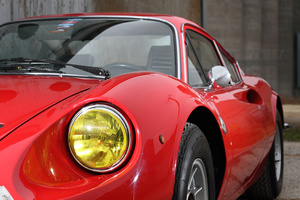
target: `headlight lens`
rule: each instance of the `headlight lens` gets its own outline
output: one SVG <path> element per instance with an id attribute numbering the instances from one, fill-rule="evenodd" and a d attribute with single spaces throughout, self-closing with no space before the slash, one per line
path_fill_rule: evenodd
<path id="1" fill-rule="evenodd" d="M 127 153 L 131 142 L 131 136 L 128 124 L 123 115 L 111 106 L 99 104 L 100 105 L 91 105 L 80 110 L 73 118 L 70 125 L 68 139 L 71 152 L 75 159 L 84 167 L 90 170 L 103 172 L 113 170 L 124 162 Z"/>

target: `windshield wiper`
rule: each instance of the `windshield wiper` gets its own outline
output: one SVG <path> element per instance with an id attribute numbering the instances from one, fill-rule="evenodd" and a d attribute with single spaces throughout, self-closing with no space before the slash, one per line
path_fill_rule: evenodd
<path id="1" fill-rule="evenodd" d="M 27 66 L 16 64 L 8 64 L 10 65 L 4 64 L 6 66 L 1 66 L 0 69 L 2 71 L 6 71 L 4 72 L 15 70 L 27 72 L 39 72 L 56 73 L 63 73 L 62 71 L 50 69 L 51 68 L 43 68 L 31 66 Z"/>
<path id="2" fill-rule="evenodd" d="M 100 67 L 93 67 L 81 65 L 71 64 L 59 61 L 54 60 L 40 59 L 32 59 L 20 57 L 16 58 L 14 58 L 0 59 L 0 64 L 3 64 L 9 67 L 0 67 L 0 70 L 23 70 L 39 72 L 41 72 L 64 73 L 58 70 L 54 70 L 47 68 L 43 68 L 28 66 L 24 66 L 24 64 L 34 65 L 35 64 L 44 64 L 42 63 L 51 64 L 64 66 L 71 66 L 78 69 L 85 71 L 94 75 L 100 76 L 104 76 L 106 80 L 110 78 L 110 72 L 107 70 Z"/>

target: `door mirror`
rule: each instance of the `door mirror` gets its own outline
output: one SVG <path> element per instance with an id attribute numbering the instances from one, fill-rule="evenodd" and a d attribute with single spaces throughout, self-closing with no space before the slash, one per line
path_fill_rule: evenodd
<path id="1" fill-rule="evenodd" d="M 210 70 L 209 70 L 208 74 L 210 79 L 211 79 L 213 85 L 214 82 L 219 85 L 219 86 L 224 87 L 231 85 L 232 85 L 232 81 L 231 76 L 229 72 L 226 67 L 220 66 L 215 66 Z"/>

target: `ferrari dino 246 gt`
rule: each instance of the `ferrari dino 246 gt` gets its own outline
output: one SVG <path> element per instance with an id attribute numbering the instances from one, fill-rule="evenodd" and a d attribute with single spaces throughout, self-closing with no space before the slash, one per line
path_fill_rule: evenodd
<path id="1" fill-rule="evenodd" d="M 263 79 L 245 74 L 236 61 L 215 39 L 195 23 L 179 17 L 149 14 L 92 13 L 35 17 L 7 23 L 0 26 L 0 198 L 9 199 L 177 199 L 236 199 L 243 194 L 259 199 L 273 199 L 280 193 L 283 179 L 283 147 L 282 142 L 283 112 L 280 98 Z"/>

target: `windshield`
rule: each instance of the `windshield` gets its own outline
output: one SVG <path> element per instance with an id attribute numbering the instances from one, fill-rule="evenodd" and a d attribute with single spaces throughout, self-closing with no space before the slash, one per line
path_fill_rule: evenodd
<path id="1" fill-rule="evenodd" d="M 60 65 L 55 65 L 55 70 L 59 70 L 64 73 L 85 75 L 90 73 L 88 72 L 71 66 L 71 64 L 95 67 L 101 67 L 110 71 L 111 76 L 115 76 L 126 73 L 137 71 L 155 71 L 174 76 L 176 76 L 175 63 L 175 56 L 173 32 L 171 28 L 166 24 L 161 22 L 146 20 L 104 19 L 85 18 L 58 19 L 30 21 L 6 24 L 0 27 L 0 59 L 20 58 L 53 60 L 68 63 L 64 66 Z"/>

